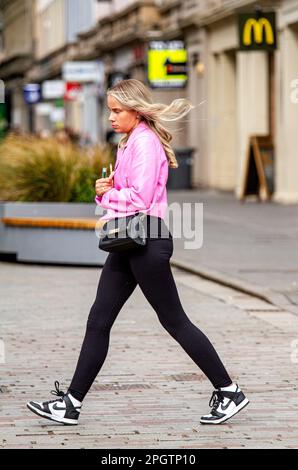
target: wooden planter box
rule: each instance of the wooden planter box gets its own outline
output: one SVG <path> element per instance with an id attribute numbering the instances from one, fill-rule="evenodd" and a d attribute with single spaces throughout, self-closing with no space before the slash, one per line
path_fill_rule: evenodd
<path id="1" fill-rule="evenodd" d="M 27 262 L 100 266 L 104 264 L 108 253 L 98 249 L 98 240 L 95 230 L 96 223 L 104 211 L 95 204 L 77 203 L 28 203 L 0 202 L 0 259 L 14 259 L 18 261 Z M 99 213 L 95 214 L 96 209 Z"/>

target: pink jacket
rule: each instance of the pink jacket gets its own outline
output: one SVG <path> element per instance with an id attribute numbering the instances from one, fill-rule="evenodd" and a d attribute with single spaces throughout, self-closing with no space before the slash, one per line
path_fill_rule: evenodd
<path id="1" fill-rule="evenodd" d="M 101 196 L 96 196 L 95 200 L 102 208 L 107 209 L 107 213 L 101 218 L 102 220 L 131 215 L 138 211 L 159 217 L 164 218 L 167 208 L 167 197 L 166 184 L 168 176 L 168 161 L 163 147 L 157 134 L 144 121 L 140 121 L 136 128 L 134 128 L 123 148 L 118 148 L 115 167 L 114 182 L 114 187 Z"/>

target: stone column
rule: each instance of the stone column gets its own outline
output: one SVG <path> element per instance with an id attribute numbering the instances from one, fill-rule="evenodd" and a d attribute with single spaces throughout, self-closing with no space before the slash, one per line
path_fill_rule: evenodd
<path id="1" fill-rule="evenodd" d="M 298 203 L 298 151 L 297 142 L 298 120 L 298 24 L 295 26 L 287 26 L 281 32 L 279 37 L 280 45 L 277 63 L 277 97 L 276 102 L 278 123 L 277 124 L 276 148 L 275 167 L 275 182 L 276 190 L 274 196 L 275 201 L 287 203 Z"/>
<path id="2" fill-rule="evenodd" d="M 268 56 L 266 51 L 255 51 L 253 52 L 238 52 L 237 57 L 237 119 L 238 123 L 237 134 L 237 178 L 236 195 L 240 195 L 240 187 L 243 176 L 243 167 L 246 156 L 249 136 L 254 134 L 267 135 L 269 131 L 269 99 L 268 76 Z"/>

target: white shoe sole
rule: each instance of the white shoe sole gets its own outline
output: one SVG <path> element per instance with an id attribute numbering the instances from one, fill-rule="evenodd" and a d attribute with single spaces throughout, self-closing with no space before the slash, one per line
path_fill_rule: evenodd
<path id="1" fill-rule="evenodd" d="M 48 414 L 37 409 L 28 403 L 27 404 L 27 408 L 34 413 L 42 417 L 50 420 L 68 425 L 77 425 L 79 421 L 66 418 L 64 418 L 56 417 L 52 415 L 48 415 Z"/>
<path id="2" fill-rule="evenodd" d="M 226 421 L 232 417 L 240 411 L 246 406 L 249 404 L 249 401 L 246 397 L 230 414 L 223 417 L 215 421 L 216 420 L 204 420 L 204 418 L 202 418 L 200 419 L 200 423 L 205 424 L 220 424 Z"/>

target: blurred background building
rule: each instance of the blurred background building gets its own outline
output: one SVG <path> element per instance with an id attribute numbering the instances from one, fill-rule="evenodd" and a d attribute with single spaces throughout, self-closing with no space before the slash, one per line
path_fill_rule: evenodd
<path id="1" fill-rule="evenodd" d="M 94 143 L 116 138 L 109 125 L 105 94 L 107 88 L 123 78 L 138 78 L 152 88 L 154 100 L 168 103 L 179 97 L 187 97 L 197 106 L 185 121 L 181 122 L 173 141 L 175 148 L 194 149 L 192 164 L 192 187 L 211 188 L 233 191 L 239 196 L 250 135 L 269 135 L 274 145 L 274 165 L 273 170 L 274 191 L 273 198 L 281 203 L 298 202 L 298 153 L 296 141 L 298 126 L 298 59 L 298 0 L 163 0 L 0 0 L 2 23 L 0 46 L 0 77 L 5 83 L 5 110 L 8 126 L 26 131 L 43 132 L 66 126 L 79 134 L 84 142 Z M 251 36 L 263 36 L 257 49 L 242 48 L 239 33 L 239 14 L 261 15 L 275 12 L 274 48 L 270 42 L 270 31 L 256 23 L 251 26 Z M 176 70 L 176 81 L 169 82 L 157 76 L 156 68 L 161 52 L 165 46 L 175 51 L 177 59 L 170 59 L 166 67 L 169 75 Z"/>

